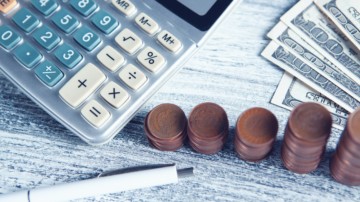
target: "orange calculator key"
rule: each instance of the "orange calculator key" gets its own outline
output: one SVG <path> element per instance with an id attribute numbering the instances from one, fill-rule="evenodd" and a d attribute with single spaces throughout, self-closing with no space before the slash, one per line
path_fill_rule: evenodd
<path id="1" fill-rule="evenodd" d="M 15 0 L 0 0 L 0 11 L 5 14 L 12 10 L 17 4 L 17 1 Z"/>

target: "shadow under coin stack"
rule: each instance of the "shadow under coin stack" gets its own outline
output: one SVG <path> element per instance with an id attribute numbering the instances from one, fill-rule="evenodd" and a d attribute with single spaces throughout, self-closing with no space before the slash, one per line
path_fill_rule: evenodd
<path id="1" fill-rule="evenodd" d="M 245 160 L 254 162 L 259 161 L 263 159 L 268 155 L 272 148 L 277 135 L 278 127 L 278 122 L 275 116 L 269 111 L 263 108 L 251 108 L 242 113 L 242 114 L 238 119 L 236 125 L 235 137 L 234 144 L 235 149 L 240 158 Z"/>
<path id="2" fill-rule="evenodd" d="M 360 184 L 360 131 L 360 109 L 359 109 L 350 115 L 345 129 L 341 137 L 335 152 L 330 162 L 330 168 L 331 174 L 335 180 L 343 184 L 353 186 L 359 186 Z"/>
<path id="3" fill-rule="evenodd" d="M 330 114 L 327 109 L 316 103 L 304 103 L 297 106 L 292 112 L 287 124 L 284 136 L 284 141 L 282 145 L 281 157 L 285 167 L 293 172 L 303 174 L 314 171 L 318 166 L 325 150 L 327 141 L 330 135 L 332 124 L 332 119 Z"/>
<path id="4" fill-rule="evenodd" d="M 165 151 L 174 151 L 182 147 L 184 141 L 186 137 L 187 120 L 185 115 L 182 109 L 177 106 L 173 104 L 161 104 L 148 113 L 148 115 L 146 116 L 144 129 L 150 144 L 154 147 L 160 150 Z"/>
<path id="5" fill-rule="evenodd" d="M 200 153 L 207 154 L 214 154 L 222 149 L 226 140 L 228 136 L 229 128 L 229 124 L 228 120 L 227 115 L 223 108 L 216 104 L 212 103 L 202 103 L 194 108 L 190 114 L 188 122 L 188 131 L 189 143 L 194 150 Z"/>

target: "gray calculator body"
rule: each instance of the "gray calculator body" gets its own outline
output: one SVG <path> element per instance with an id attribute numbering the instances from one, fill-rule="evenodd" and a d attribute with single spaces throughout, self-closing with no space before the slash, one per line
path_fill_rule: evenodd
<path id="1" fill-rule="evenodd" d="M 0 68 L 7 77 L 30 98 L 40 106 L 48 113 L 87 143 L 93 145 L 100 145 L 109 141 L 129 122 L 143 104 L 169 79 L 178 71 L 181 67 L 204 43 L 213 30 L 220 22 L 240 1 L 230 0 L 140 0 L 111 1 L 93 0 L 97 6 L 93 13 L 85 17 L 74 9 L 69 3 L 76 0 L 64 1 L 56 1 L 58 5 L 54 11 L 47 16 L 40 13 L 30 1 L 24 0 L 18 0 L 16 7 L 6 14 L 0 14 L 0 27 L 7 25 L 17 32 L 22 37 L 17 45 L 9 50 L 0 46 Z M 96 68 L 104 74 L 105 78 L 80 104 L 75 107 L 71 106 L 59 93 L 66 84 L 83 68 L 89 63 L 93 64 Z M 26 33 L 17 26 L 12 19 L 15 14 L 25 8 L 35 14 L 40 23 L 35 30 L 45 25 L 56 31 L 61 40 L 53 49 L 47 50 L 35 41 L 33 35 L 34 31 Z M 63 77 L 53 86 L 46 85 L 35 73 L 37 66 L 45 61 L 50 61 L 62 71 Z M 117 109 L 99 94 L 109 82 L 113 82 L 122 87 L 128 94 L 126 101 Z M 41 53 L 41 60 L 31 68 L 24 66 L 14 55 L 15 48 L 26 42 Z M 127 85 L 119 76 L 119 72 L 130 63 L 139 69 L 147 79 L 141 87 L 135 90 Z M 142 44 L 135 53 L 130 54 L 122 49 L 114 39 L 125 29 L 131 30 L 142 40 Z M 97 56 L 105 46 L 110 46 L 124 57 L 123 63 L 114 72 L 107 69 L 99 60 Z M 68 44 L 75 48 L 83 57 L 73 68 L 67 68 L 54 54 L 57 48 L 64 44 Z M 76 29 L 70 33 L 65 33 L 53 23 L 52 17 L 62 9 L 67 9 L 79 22 Z M 87 26 L 100 37 L 100 43 L 90 51 L 74 40 L 73 34 L 83 26 Z M 103 34 L 91 21 L 92 17 L 100 10 L 105 11 L 119 22 L 118 26 L 109 34 Z M 163 65 L 155 72 L 149 71 L 139 60 L 139 54 L 149 46 L 164 58 Z M 95 120 L 98 112 L 96 108 L 85 108 L 86 105 L 94 100 L 110 114 L 100 126 L 94 126 L 84 115 L 84 110 L 89 110 L 88 116 L 95 115 L 90 119 Z M 157 30 L 152 34 L 147 33 L 136 21 L 140 14 L 145 14 L 158 24 Z M 159 36 L 165 30 L 173 35 L 162 35 L 163 41 L 171 43 L 172 36 L 181 43 L 181 47 L 174 52 L 167 47 L 158 40 Z M 131 15 L 124 14 L 119 8 L 126 9 L 126 3 L 131 3 L 135 9 Z M 152 52 L 148 52 L 143 62 L 153 63 L 156 58 Z M 133 72 L 129 72 L 129 79 L 137 79 Z M 146 18 L 142 18 L 140 23 L 146 27 Z M 79 78 L 79 87 L 82 83 Z"/>

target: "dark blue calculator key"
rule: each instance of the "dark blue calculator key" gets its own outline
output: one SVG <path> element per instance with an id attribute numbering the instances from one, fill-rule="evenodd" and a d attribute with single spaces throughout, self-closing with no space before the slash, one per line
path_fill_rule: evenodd
<path id="1" fill-rule="evenodd" d="M 97 8 L 98 7 L 96 3 L 92 0 L 71 0 L 70 3 L 72 7 L 82 15 L 86 17 L 93 13 Z"/>
<path id="2" fill-rule="evenodd" d="M 32 5 L 40 12 L 44 15 L 47 16 L 54 12 L 58 6 L 59 6 L 57 2 L 53 0 L 31 0 Z"/>
<path id="3" fill-rule="evenodd" d="M 21 40 L 21 38 L 19 34 L 13 30 L 10 26 L 4 25 L 5 26 L 0 26 L 0 45 L 6 49 L 9 50 L 15 47 Z"/>
<path id="4" fill-rule="evenodd" d="M 68 11 L 64 9 L 61 9 L 60 11 L 55 14 L 52 18 L 53 23 L 60 29 L 66 33 L 70 33 L 75 30 L 80 23 L 79 22 L 75 16 Z"/>
<path id="5" fill-rule="evenodd" d="M 27 9 L 26 8 L 22 8 L 13 16 L 12 20 L 23 30 L 28 33 L 34 30 L 40 23 L 39 19 L 32 13 Z"/>
<path id="6" fill-rule="evenodd" d="M 15 48 L 14 51 L 15 58 L 28 68 L 31 68 L 35 66 L 42 58 L 42 57 L 41 53 L 36 50 L 33 46 L 28 43 L 25 42 L 25 43 Z"/>
<path id="7" fill-rule="evenodd" d="M 64 75 L 60 69 L 52 63 L 48 61 L 45 61 L 35 68 L 35 73 L 39 79 L 47 85 L 47 86 L 52 87 L 58 83 L 64 76 Z"/>
<path id="8" fill-rule="evenodd" d="M 81 61 L 83 57 L 78 51 L 69 45 L 65 44 L 62 45 L 56 49 L 54 53 L 57 59 L 68 68 L 71 69 L 75 67 Z"/>
<path id="9" fill-rule="evenodd" d="M 119 23 L 116 19 L 107 12 L 103 11 L 99 11 L 91 19 L 93 24 L 100 30 L 106 34 L 109 34 L 114 31 L 117 26 L 118 28 Z"/>
<path id="10" fill-rule="evenodd" d="M 75 41 L 77 41 L 82 47 L 88 51 L 92 51 L 94 49 L 100 44 L 101 40 L 99 36 L 93 31 L 89 28 L 85 26 L 75 32 L 74 37 Z"/>

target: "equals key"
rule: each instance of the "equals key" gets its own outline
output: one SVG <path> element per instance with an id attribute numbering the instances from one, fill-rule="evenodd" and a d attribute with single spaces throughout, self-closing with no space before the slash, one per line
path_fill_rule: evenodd
<path id="1" fill-rule="evenodd" d="M 105 48 L 101 50 L 99 54 L 98 53 L 97 58 L 102 64 L 103 65 L 111 71 L 113 72 L 117 70 L 118 68 L 122 66 L 125 61 L 125 59 L 120 53 L 110 46 L 106 46 Z"/>

